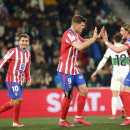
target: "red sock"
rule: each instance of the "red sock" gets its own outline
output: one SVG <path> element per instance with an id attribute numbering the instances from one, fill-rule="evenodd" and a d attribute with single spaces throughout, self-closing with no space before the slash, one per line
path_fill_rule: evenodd
<path id="1" fill-rule="evenodd" d="M 6 102 L 1 108 L 0 106 L 0 113 L 4 112 L 12 108 L 12 105 L 11 107 L 10 102 Z"/>
<path id="2" fill-rule="evenodd" d="M 77 101 L 77 111 L 76 116 L 82 116 L 82 112 L 84 108 L 85 104 L 86 96 L 83 96 L 79 95 Z"/>
<path id="3" fill-rule="evenodd" d="M 19 115 L 20 109 L 21 104 L 19 104 L 15 103 L 13 107 L 14 111 L 14 122 L 18 122 Z"/>
<path id="4" fill-rule="evenodd" d="M 69 99 L 65 97 L 64 98 L 62 101 L 61 106 L 61 119 L 65 120 L 66 118 L 67 113 L 70 105 L 71 99 Z"/>
<path id="5" fill-rule="evenodd" d="M 130 118 L 130 93 L 126 92 L 121 92 L 120 95 L 122 101 L 125 111 L 125 112 L 128 118 L 129 116 Z"/>

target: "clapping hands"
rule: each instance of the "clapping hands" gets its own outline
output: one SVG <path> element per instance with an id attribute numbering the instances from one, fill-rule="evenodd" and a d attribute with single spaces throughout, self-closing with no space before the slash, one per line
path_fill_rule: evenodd
<path id="1" fill-rule="evenodd" d="M 100 33 L 99 34 L 98 36 L 97 33 L 97 27 L 95 27 L 93 37 L 94 38 L 97 40 L 101 38 L 102 37 L 105 30 L 104 25 L 101 29 Z"/>

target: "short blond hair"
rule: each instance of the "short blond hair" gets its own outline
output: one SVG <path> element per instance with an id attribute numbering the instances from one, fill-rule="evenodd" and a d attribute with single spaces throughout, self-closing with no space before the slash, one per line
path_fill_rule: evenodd
<path id="1" fill-rule="evenodd" d="M 130 33 L 130 24 L 124 24 L 120 27 L 122 27 L 127 31 Z"/>

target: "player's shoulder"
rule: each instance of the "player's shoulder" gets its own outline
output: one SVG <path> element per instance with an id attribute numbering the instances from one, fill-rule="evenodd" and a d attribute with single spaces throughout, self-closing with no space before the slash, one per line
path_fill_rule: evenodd
<path id="1" fill-rule="evenodd" d="M 124 44 L 128 44 L 130 47 L 130 38 L 124 42 L 126 43 Z"/>
<path id="2" fill-rule="evenodd" d="M 30 58 L 31 55 L 31 52 L 28 50 L 26 50 L 26 54 L 27 52 Z"/>
<path id="3" fill-rule="evenodd" d="M 106 51 L 108 53 L 112 51 L 109 47 Z"/>
<path id="4" fill-rule="evenodd" d="M 16 49 L 17 48 L 13 48 L 9 49 L 8 53 L 14 53 Z"/>
<path id="5" fill-rule="evenodd" d="M 25 51 L 30 54 L 32 53 L 28 50 Z"/>
<path id="6" fill-rule="evenodd" d="M 70 30 L 66 30 L 63 35 L 66 36 L 75 36 Z"/>

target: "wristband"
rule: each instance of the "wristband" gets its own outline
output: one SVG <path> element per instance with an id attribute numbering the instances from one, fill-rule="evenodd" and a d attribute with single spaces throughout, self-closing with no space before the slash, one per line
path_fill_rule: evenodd
<path id="1" fill-rule="evenodd" d="M 108 42 L 108 41 L 106 41 L 105 43 L 107 46 Z"/>

